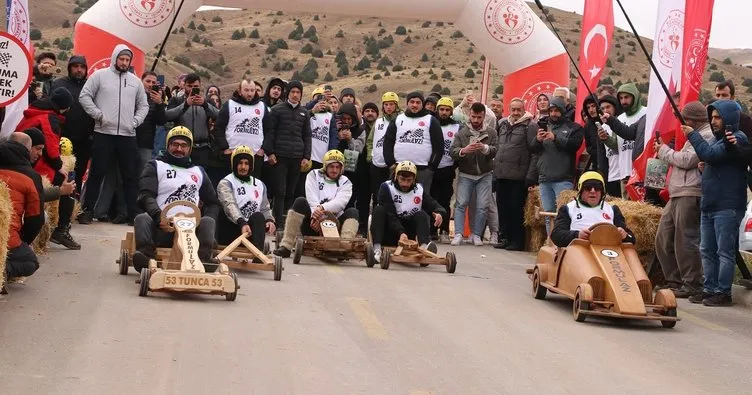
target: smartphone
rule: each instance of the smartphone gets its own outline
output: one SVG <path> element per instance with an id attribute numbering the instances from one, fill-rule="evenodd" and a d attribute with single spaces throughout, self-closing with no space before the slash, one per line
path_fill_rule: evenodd
<path id="1" fill-rule="evenodd" d="M 200 95 L 200 88 L 199 88 L 195 87 L 197 88 L 192 88 L 191 92 L 191 96 L 196 96 Z"/>
<path id="2" fill-rule="evenodd" d="M 548 123 L 547 118 L 540 118 L 537 123 L 539 128 L 540 129 L 547 130 L 548 126 Z"/>
<path id="3" fill-rule="evenodd" d="M 597 130 L 601 130 L 602 129 L 602 125 L 601 122 L 596 121 L 595 124 L 597 128 Z"/>
<path id="4" fill-rule="evenodd" d="M 153 85 L 151 88 L 152 91 L 159 92 L 161 89 L 160 85 Z"/>
<path id="5" fill-rule="evenodd" d="M 75 171 L 70 171 L 68 174 L 67 181 L 70 182 L 75 181 L 76 174 Z"/>
<path id="6" fill-rule="evenodd" d="M 163 75 L 158 75 L 157 78 L 157 80 L 160 86 L 165 86 L 165 76 Z"/>

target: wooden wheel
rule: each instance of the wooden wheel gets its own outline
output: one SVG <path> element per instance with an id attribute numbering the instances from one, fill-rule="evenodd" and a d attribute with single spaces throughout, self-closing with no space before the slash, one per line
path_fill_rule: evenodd
<path id="1" fill-rule="evenodd" d="M 187 201 L 175 201 L 170 203 L 163 208 L 161 212 L 161 221 L 164 222 L 165 220 L 174 218 L 178 214 L 194 218 L 196 227 L 199 225 L 201 217 L 201 212 L 197 205 L 191 202 Z M 174 213 L 172 213 L 173 209 L 179 207 L 190 209 L 190 213 L 186 213 L 182 210 Z M 174 229 L 171 225 L 169 230 L 174 231 Z"/>
<path id="2" fill-rule="evenodd" d="M 293 255 L 293 263 L 295 264 L 299 264 L 302 256 L 303 254 L 303 249 L 304 241 L 302 238 L 298 237 L 296 240 Z"/>
<path id="3" fill-rule="evenodd" d="M 270 253 L 271 249 L 270 250 L 270 245 L 269 241 L 264 240 L 263 250 L 263 254 L 267 255 Z"/>
<path id="4" fill-rule="evenodd" d="M 573 304 L 573 316 L 576 322 L 584 322 L 587 316 L 582 312 L 590 309 L 590 302 L 582 300 L 582 293 L 581 287 L 578 286 Z"/>
<path id="5" fill-rule="evenodd" d="M 129 250 L 127 249 L 121 249 L 120 253 L 120 257 L 118 261 L 119 265 L 119 274 L 122 275 L 127 275 L 128 273 L 130 263 L 130 259 Z"/>
<path id="6" fill-rule="evenodd" d="M 365 259 L 367 267 L 372 268 L 375 264 L 376 263 L 374 259 L 374 250 L 373 246 L 370 242 L 366 242 L 366 253 L 365 251 L 366 256 Z"/>
<path id="7" fill-rule="evenodd" d="M 237 296 L 237 293 L 239 288 L 237 275 L 234 273 L 229 274 L 232 278 L 234 282 L 234 287 L 235 291 L 231 293 L 226 293 L 225 296 L 227 301 L 235 301 Z"/>
<path id="8" fill-rule="evenodd" d="M 670 320 L 662 320 L 661 323 L 664 328 L 674 328 L 677 322 L 678 321 Z M 663 315 L 669 317 L 675 317 L 677 316 L 677 312 L 676 308 L 668 308 Z"/>
<path id="9" fill-rule="evenodd" d="M 449 251 L 451 252 L 447 252 L 445 259 L 446 259 L 446 271 L 451 274 L 456 272 L 457 261 L 454 252 Z"/>
<path id="10" fill-rule="evenodd" d="M 148 295 L 149 287 L 149 281 L 151 273 L 151 272 L 148 268 L 144 268 L 141 270 L 140 279 L 140 283 L 139 296 L 145 297 Z"/>
<path id="11" fill-rule="evenodd" d="M 382 253 L 380 264 L 381 269 L 386 270 L 388 270 L 390 265 L 390 261 L 392 254 L 392 250 L 383 250 Z"/>
<path id="12" fill-rule="evenodd" d="M 282 257 L 278 256 L 274 256 L 274 280 L 276 281 L 280 281 L 282 276 L 283 266 L 283 261 Z"/>
<path id="13" fill-rule="evenodd" d="M 547 292 L 547 288 L 543 287 L 540 283 L 541 281 L 539 268 L 537 266 L 534 268 L 533 275 L 532 285 L 533 291 L 533 295 L 535 299 L 541 300 L 545 299 Z"/>

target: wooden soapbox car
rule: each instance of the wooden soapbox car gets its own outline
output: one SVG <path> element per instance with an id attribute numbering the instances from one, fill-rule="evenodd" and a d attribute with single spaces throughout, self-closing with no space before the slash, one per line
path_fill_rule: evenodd
<path id="1" fill-rule="evenodd" d="M 258 250 L 248 239 L 248 234 L 242 234 L 227 246 L 219 246 L 215 252 L 217 260 L 231 268 L 236 270 L 251 271 L 272 271 L 274 276 L 274 281 L 280 281 L 282 276 L 283 266 L 282 258 L 278 256 L 269 256 L 270 249 L 269 242 L 265 241 L 263 251 Z"/>
<path id="2" fill-rule="evenodd" d="M 227 301 L 232 301 L 236 299 L 239 287 L 237 277 L 225 264 L 205 263 L 201 262 L 198 256 L 199 243 L 195 231 L 200 221 L 201 216 L 199 208 L 192 203 L 184 201 L 177 201 L 167 205 L 162 211 L 162 220 L 169 219 L 174 233 L 172 248 L 157 248 L 157 259 L 150 259 L 148 267 L 141 270 L 140 278 L 136 282 L 140 284 L 139 296 L 147 296 L 148 292 L 196 293 L 201 294 L 224 295 Z M 135 247 L 134 234 L 130 231 L 121 245 L 121 256 L 118 262 L 121 274 L 127 274 Z M 217 268 L 213 273 L 206 272 L 204 265 Z"/>
<path id="3" fill-rule="evenodd" d="M 652 285 L 641 263 L 636 251 L 631 243 L 622 243 L 622 238 L 615 226 L 608 223 L 592 225 L 589 240 L 574 239 L 566 248 L 556 248 L 552 246 L 543 246 L 538 254 L 535 267 L 527 271 L 532 281 L 532 292 L 535 299 L 544 299 L 548 290 L 563 295 L 573 300 L 573 316 L 576 321 L 583 322 L 587 316 L 596 316 L 622 318 L 638 320 L 658 320 L 666 328 L 675 327 L 677 320 L 677 304 L 673 292 L 667 289 L 660 290 L 653 296 Z M 540 213 L 547 216 L 556 216 L 551 213 Z"/>
<path id="4" fill-rule="evenodd" d="M 341 238 L 339 232 L 339 221 L 332 215 L 328 213 L 325 218 L 320 221 L 321 236 L 297 236 L 293 252 L 293 264 L 299 264 L 302 256 L 309 256 L 321 259 L 336 259 L 341 261 L 345 260 L 354 259 L 360 260 L 365 259 L 368 267 L 373 267 L 375 264 L 372 259 L 373 255 L 373 249 L 372 244 L 362 237 L 350 238 Z"/>
<path id="5" fill-rule="evenodd" d="M 420 265 L 422 268 L 430 265 L 440 265 L 445 266 L 447 273 L 455 273 L 457 262 L 454 252 L 448 251 L 444 257 L 440 256 L 434 251 L 419 247 L 418 241 L 412 240 L 406 240 L 404 241 L 399 241 L 397 247 L 383 247 L 380 262 L 380 267 L 385 270 L 389 269 L 391 263 L 414 265 Z M 373 254 L 369 254 L 369 259 L 372 259 Z"/>

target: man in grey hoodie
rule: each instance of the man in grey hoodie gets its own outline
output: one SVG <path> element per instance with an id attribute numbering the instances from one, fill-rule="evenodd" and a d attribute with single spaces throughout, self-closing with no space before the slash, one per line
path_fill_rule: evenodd
<path id="1" fill-rule="evenodd" d="M 149 107 L 144 87 L 140 79 L 129 71 L 134 54 L 126 45 L 120 44 L 115 47 L 112 54 L 110 67 L 98 70 L 89 77 L 82 89 L 79 99 L 82 109 L 95 120 L 92 158 L 87 183 L 87 192 L 83 206 L 82 223 L 91 222 L 92 212 L 99 196 L 100 187 L 112 157 L 116 158 L 121 172 L 127 209 L 128 223 L 132 225 L 136 210 L 136 196 L 138 191 L 136 170 L 138 158 L 138 152 L 135 129 L 143 122 L 149 111 Z"/>

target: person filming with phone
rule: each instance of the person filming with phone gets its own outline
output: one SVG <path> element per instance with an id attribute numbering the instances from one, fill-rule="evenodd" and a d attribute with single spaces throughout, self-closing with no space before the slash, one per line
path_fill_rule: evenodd
<path id="1" fill-rule="evenodd" d="M 153 156 L 155 136 L 157 127 L 164 125 L 166 121 L 165 104 L 162 98 L 162 88 L 157 80 L 157 74 L 151 71 L 147 71 L 142 74 L 141 80 L 147 95 L 147 100 L 149 107 L 149 111 L 143 123 L 136 128 L 136 134 L 140 160 L 137 172 L 140 175 L 147 162 L 151 160 Z"/>

